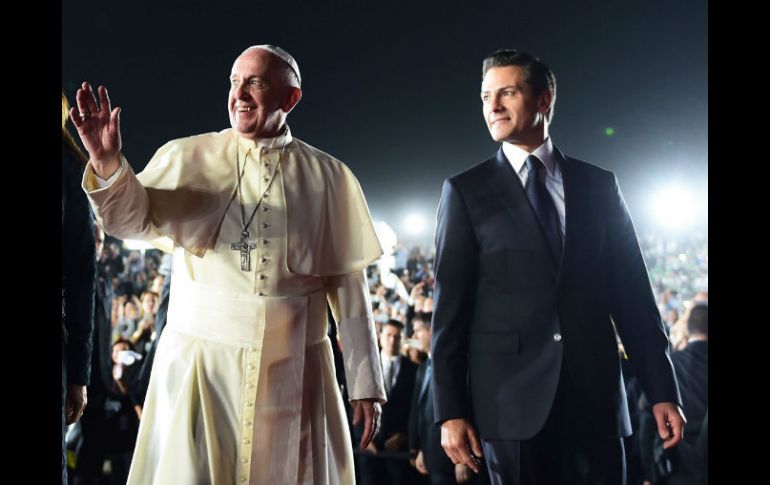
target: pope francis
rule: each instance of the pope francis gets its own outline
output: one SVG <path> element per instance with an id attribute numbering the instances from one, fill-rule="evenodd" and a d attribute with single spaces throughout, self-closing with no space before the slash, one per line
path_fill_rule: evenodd
<path id="1" fill-rule="evenodd" d="M 175 256 L 167 324 L 159 342 L 128 481 L 129 485 L 334 484 L 354 484 L 352 448 L 342 400 L 335 378 L 326 318 L 328 304 L 338 325 L 354 421 L 364 420 L 365 432 L 360 446 L 366 446 L 376 431 L 385 395 L 364 270 L 382 254 L 360 186 L 346 165 L 293 136 L 285 120 L 302 96 L 300 70 L 294 58 L 278 46 L 262 45 L 247 48 L 233 63 L 228 101 L 231 129 L 174 140 L 162 146 L 137 176 L 121 153 L 120 107 L 112 109 L 106 88 L 99 86 L 97 98 L 88 82 L 81 86 L 71 116 L 90 158 L 82 183 L 98 222 L 107 234 L 124 239 L 144 239 Z"/>

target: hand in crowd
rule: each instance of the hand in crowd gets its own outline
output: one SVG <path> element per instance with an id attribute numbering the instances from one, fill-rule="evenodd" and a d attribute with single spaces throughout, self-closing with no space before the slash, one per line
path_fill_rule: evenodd
<path id="1" fill-rule="evenodd" d="M 65 404 L 65 423 L 68 425 L 77 421 L 81 418 L 87 403 L 87 391 L 85 386 L 71 384 L 67 386 L 67 392 Z"/>
<path id="2" fill-rule="evenodd" d="M 464 464 L 455 464 L 455 479 L 458 484 L 462 484 L 466 483 L 470 481 L 472 477 L 472 472 L 471 468 Z"/>
<path id="3" fill-rule="evenodd" d="M 410 301 L 414 303 L 415 311 L 422 311 L 422 303 L 425 299 L 425 296 L 423 294 L 423 289 L 425 285 L 425 281 L 421 281 L 412 288 L 410 295 Z"/>
<path id="4" fill-rule="evenodd" d="M 415 460 L 415 467 L 421 475 L 428 475 L 428 470 L 424 462 L 424 456 L 422 450 L 420 450 Z"/>
<path id="5" fill-rule="evenodd" d="M 385 451 L 397 451 L 402 448 L 405 443 L 406 445 L 407 439 L 406 434 L 402 432 L 396 432 L 387 438 L 384 443 L 384 447 Z"/>
<path id="6" fill-rule="evenodd" d="M 152 315 L 143 317 L 140 323 L 138 328 L 142 333 L 154 330 L 155 323 L 155 319 Z"/>

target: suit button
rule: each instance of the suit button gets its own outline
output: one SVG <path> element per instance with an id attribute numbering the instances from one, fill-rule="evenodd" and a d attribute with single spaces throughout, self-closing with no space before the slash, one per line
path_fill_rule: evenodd
<path id="1" fill-rule="evenodd" d="M 557 333 L 553 335 L 553 340 L 556 342 L 560 342 L 562 338 L 561 334 L 559 333 Z"/>

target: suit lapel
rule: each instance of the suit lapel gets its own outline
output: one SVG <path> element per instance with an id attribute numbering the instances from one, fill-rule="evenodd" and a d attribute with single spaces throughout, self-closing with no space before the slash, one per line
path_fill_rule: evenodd
<path id="1" fill-rule="evenodd" d="M 515 234 L 520 235 L 526 235 L 535 239 L 533 246 L 542 246 L 548 248 L 548 243 L 538 218 L 531 206 L 518 176 L 505 156 L 501 146 L 492 162 L 492 172 L 489 177 L 485 177 L 486 182 L 492 190 L 493 197 L 501 201 L 511 215 L 516 227 Z M 554 265 L 555 270 L 558 266 L 558 262 L 550 249 L 545 249 Z"/>
<path id="2" fill-rule="evenodd" d="M 564 196 L 565 215 L 563 244 L 559 264 L 559 268 L 557 276 L 557 287 L 565 271 L 565 256 L 568 246 L 573 238 L 570 223 L 572 219 L 570 216 L 572 211 L 576 205 L 573 195 L 574 179 L 574 174 L 567 159 L 559 149 L 554 146 L 553 148 L 555 156 L 560 167 L 561 171 Z"/>
<path id="3" fill-rule="evenodd" d="M 568 159 L 558 148 L 554 147 L 554 152 L 558 159 L 561 168 L 565 205 L 565 230 L 563 250 L 557 278 L 557 285 L 561 284 L 565 276 L 569 274 L 572 262 L 577 255 L 579 243 L 578 232 L 586 210 L 586 203 L 591 197 L 588 186 L 579 179 L 579 175 L 573 162 Z"/>

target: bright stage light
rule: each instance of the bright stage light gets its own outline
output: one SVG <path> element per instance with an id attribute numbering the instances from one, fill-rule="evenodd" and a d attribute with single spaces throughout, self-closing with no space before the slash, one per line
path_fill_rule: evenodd
<path id="1" fill-rule="evenodd" d="M 662 189 L 653 196 L 651 206 L 656 219 L 659 223 L 669 229 L 673 230 L 686 228 L 698 221 L 701 216 L 698 206 L 708 207 L 704 204 L 698 204 L 694 196 L 688 191 L 682 187 L 676 186 L 670 186 Z"/>
<path id="2" fill-rule="evenodd" d="M 424 217 L 416 213 L 411 213 L 413 214 L 408 215 L 404 221 L 403 228 L 410 234 L 415 235 L 419 235 L 423 234 L 426 228 L 426 223 Z"/>

